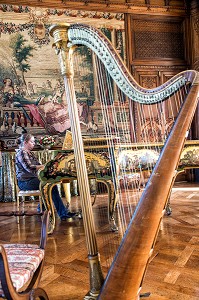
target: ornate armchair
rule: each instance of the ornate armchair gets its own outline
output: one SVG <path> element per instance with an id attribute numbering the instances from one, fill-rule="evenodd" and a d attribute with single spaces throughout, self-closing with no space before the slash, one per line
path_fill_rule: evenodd
<path id="1" fill-rule="evenodd" d="M 0 297 L 5 298 L 9 300 L 13 299 L 17 300 L 38 299 L 47 300 L 49 299 L 46 293 L 42 288 L 38 287 L 39 282 L 42 274 L 43 267 L 45 254 L 45 250 L 47 235 L 47 230 L 49 218 L 49 213 L 46 211 L 43 216 L 42 223 L 40 245 L 32 244 L 0 244 Z"/>

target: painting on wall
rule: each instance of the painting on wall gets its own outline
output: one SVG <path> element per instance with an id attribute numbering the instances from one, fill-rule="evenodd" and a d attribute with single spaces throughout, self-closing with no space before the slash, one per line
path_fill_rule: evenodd
<path id="1" fill-rule="evenodd" d="M 0 141 L 3 141 L 5 148 L 9 148 L 14 146 L 16 138 L 22 133 L 29 132 L 33 134 L 37 137 L 48 135 L 58 136 L 60 141 L 65 134 L 66 130 L 70 130 L 70 123 L 65 92 L 63 79 L 61 75 L 57 57 L 52 46 L 53 41 L 49 34 L 49 27 L 54 23 L 61 22 L 66 19 L 66 15 L 71 18 L 73 18 L 73 22 L 77 22 L 77 18 L 81 16 L 79 11 L 64 11 L 16 6 L 0 5 L 1 31 L 0 42 Z M 100 105 L 95 105 L 99 102 L 95 91 L 92 61 L 92 55 L 87 48 L 82 47 L 74 53 L 74 57 L 75 77 L 74 78 L 79 116 L 83 134 L 88 135 L 98 131 L 101 125 L 97 126 L 100 119 Z M 99 20 L 105 20 L 105 15 L 97 12 Z M 106 28 L 105 32 L 111 36 L 112 29 Z M 120 28 L 115 36 L 119 36 L 118 41 L 122 39 L 122 35 L 118 35 Z M 120 16 L 121 27 L 123 26 L 123 17 Z M 90 21 L 93 16 L 90 11 Z"/>

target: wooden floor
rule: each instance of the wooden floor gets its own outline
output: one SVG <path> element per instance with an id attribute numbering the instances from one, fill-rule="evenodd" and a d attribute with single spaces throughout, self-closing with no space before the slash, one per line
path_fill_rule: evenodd
<path id="1" fill-rule="evenodd" d="M 140 299 L 159 300 L 177 299 L 180 300 L 194 300 L 199 299 L 199 188 L 199 184 L 181 184 L 175 184 L 171 197 L 172 215 L 164 217 L 158 237 L 153 257 L 149 266 L 144 282 L 142 292 L 145 296 L 150 293 L 149 298 L 142 298 Z M 44 288 L 48 294 L 50 300 L 82 300 L 89 290 L 89 274 L 87 258 L 87 252 L 82 219 L 76 218 L 62 222 L 57 219 L 57 224 L 54 233 L 48 237 L 45 266 L 40 286 Z M 36 216 L 27 217 L 21 217 L 18 225 L 14 217 L 6 217 L 0 216 L 0 242 L 4 243 L 10 242 L 14 243 L 21 242 L 39 243 L 39 233 L 41 222 L 40 217 Z M 101 201 L 99 198 L 93 208 L 96 225 L 98 244 L 104 275 L 106 273 L 111 261 L 113 254 L 116 250 L 121 239 L 120 234 L 111 232 L 107 222 L 106 211 L 106 207 L 103 196 Z M 79 206 L 79 201 L 78 197 L 74 197 L 71 206 L 71 210 L 76 211 Z M 0 210 L 14 209 L 13 204 L 0 203 Z M 37 203 L 32 202 L 27 204 L 30 209 L 36 210 Z M 123 300 L 121 299 L 106 299 L 109 300 Z"/>

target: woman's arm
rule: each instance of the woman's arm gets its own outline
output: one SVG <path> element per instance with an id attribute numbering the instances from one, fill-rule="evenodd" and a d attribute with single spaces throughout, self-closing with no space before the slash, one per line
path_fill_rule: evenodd
<path id="1" fill-rule="evenodd" d="M 26 151 L 22 150 L 18 153 L 17 157 L 19 162 L 26 171 L 30 173 L 37 173 L 39 167 L 41 167 L 41 166 L 38 160 L 33 156 Z"/>
<path id="2" fill-rule="evenodd" d="M 38 170 L 44 168 L 44 165 L 36 165 L 36 170 Z"/>

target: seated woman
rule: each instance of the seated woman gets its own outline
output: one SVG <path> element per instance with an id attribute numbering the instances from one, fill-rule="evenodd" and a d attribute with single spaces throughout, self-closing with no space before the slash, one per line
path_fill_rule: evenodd
<path id="1" fill-rule="evenodd" d="M 19 142 L 20 146 L 16 154 L 16 174 L 19 188 L 22 190 L 38 190 L 40 182 L 37 176 L 37 171 L 43 167 L 35 156 L 31 150 L 34 148 L 35 142 L 34 136 L 30 134 L 26 133 L 19 138 Z M 66 220 L 67 218 L 71 218 L 75 216 L 75 214 L 67 210 L 63 203 L 58 190 L 57 186 L 52 187 L 52 199 L 55 206 L 58 214 L 61 220 Z"/>

